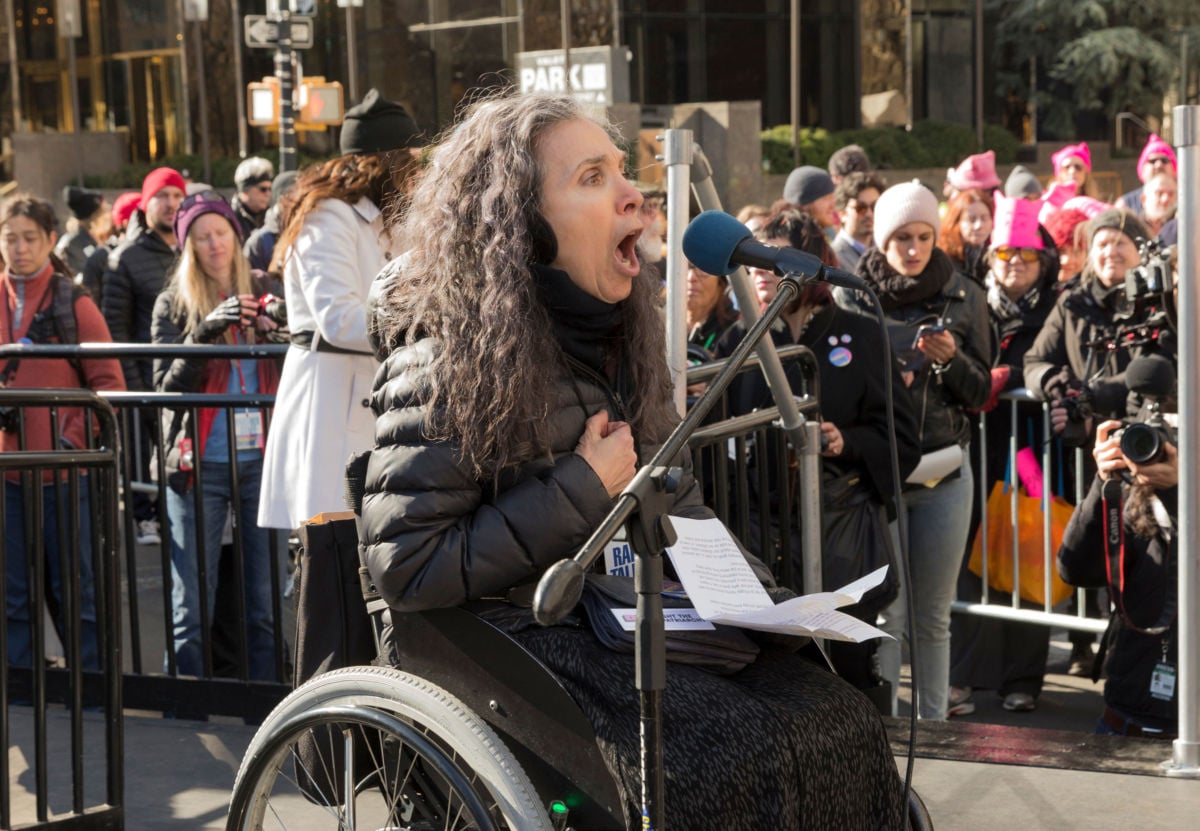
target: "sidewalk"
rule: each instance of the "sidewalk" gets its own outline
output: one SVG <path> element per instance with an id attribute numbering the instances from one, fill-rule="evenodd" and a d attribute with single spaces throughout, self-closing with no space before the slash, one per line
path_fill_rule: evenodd
<path id="1" fill-rule="evenodd" d="M 1066 642 L 1053 643 L 1049 673 L 1038 711 L 1017 714 L 1004 711 L 989 693 L 979 694 L 976 714 L 941 725 L 925 725 L 920 731 L 914 783 L 939 830 L 977 831 L 1102 830 L 1147 827 L 1168 831 L 1196 828 L 1200 810 L 1200 781 L 1172 779 L 1157 774 L 1156 762 L 1170 758 L 1170 744 L 1090 736 L 1101 702 L 1098 684 L 1064 675 Z M 125 757 L 126 830 L 131 831 L 217 831 L 223 829 L 228 800 L 240 761 L 255 729 L 229 719 L 196 722 L 160 719 L 157 715 L 129 711 L 125 719 Z M 9 724 L 12 735 L 13 818 L 18 824 L 33 817 L 28 751 L 31 744 L 31 709 L 14 707 Z M 90 776 L 86 789 L 90 805 L 103 798 L 103 746 L 99 715 L 85 715 L 85 764 Z M 907 720 L 887 720 L 899 770 L 904 773 Z M 50 712 L 51 748 L 66 746 L 67 716 L 55 708 Z M 65 807 L 67 766 L 50 765 L 52 781 L 59 781 L 50 804 Z M 1107 755 L 1107 773 L 1069 769 L 1082 764 L 1096 766 L 1096 751 Z M 961 760 L 987 758 L 996 763 Z M 1040 729 L 1011 730 L 1021 726 Z"/>

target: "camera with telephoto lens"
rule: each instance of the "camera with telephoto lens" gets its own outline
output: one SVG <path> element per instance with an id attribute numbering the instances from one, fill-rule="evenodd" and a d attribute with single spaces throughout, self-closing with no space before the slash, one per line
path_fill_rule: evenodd
<path id="1" fill-rule="evenodd" d="M 267 318 L 282 327 L 287 327 L 287 311 L 285 299 L 268 293 L 260 297 L 258 303 L 258 314 Z"/>
<path id="2" fill-rule="evenodd" d="M 1174 393 L 1176 376 L 1174 364 L 1164 356 L 1155 355 L 1140 357 L 1131 362 L 1126 370 L 1126 380 L 1130 390 L 1142 396 L 1143 402 L 1135 420 L 1112 435 L 1119 437 L 1121 453 L 1131 462 L 1140 465 L 1155 464 L 1166 460 L 1165 443 L 1177 444 L 1177 439 L 1163 417 L 1163 405 Z"/>
<path id="3" fill-rule="evenodd" d="M 1132 423 L 1113 434 L 1119 436 L 1121 453 L 1131 462 L 1140 465 L 1156 464 L 1166 460 L 1165 443 L 1175 444 L 1175 439 L 1168 425 L 1163 420 L 1159 413 L 1156 420 Z"/>
<path id="4" fill-rule="evenodd" d="M 1127 325 L 1132 324 L 1154 328 L 1166 326 L 1174 330 L 1173 271 L 1171 262 L 1174 251 L 1173 247 L 1162 246 L 1156 239 L 1141 243 L 1139 249 L 1140 263 L 1126 272 L 1123 292 L 1117 292 L 1113 317 L 1114 322 Z"/>

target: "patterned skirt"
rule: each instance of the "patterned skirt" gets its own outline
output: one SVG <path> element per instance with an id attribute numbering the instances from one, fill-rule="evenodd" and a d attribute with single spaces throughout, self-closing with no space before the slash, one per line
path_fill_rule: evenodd
<path id="1" fill-rule="evenodd" d="M 900 829 L 904 827 L 903 787 L 878 710 L 855 688 L 802 656 L 765 645 L 755 662 L 734 675 L 720 676 L 689 666 L 668 662 L 667 687 L 662 697 L 665 785 L 664 817 L 668 827 L 690 831 L 829 829 Z M 626 802 L 626 829 L 641 828 L 638 694 L 634 686 L 634 657 L 608 650 L 586 629 L 532 627 L 510 634 L 559 677 L 593 725 L 601 753 Z"/>

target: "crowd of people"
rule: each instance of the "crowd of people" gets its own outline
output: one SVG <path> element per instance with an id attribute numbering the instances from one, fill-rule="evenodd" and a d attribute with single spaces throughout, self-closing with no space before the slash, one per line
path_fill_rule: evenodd
<path id="1" fill-rule="evenodd" d="M 267 529 L 290 531 L 318 513 L 343 509 L 342 471 L 348 455 L 369 451 L 362 524 L 366 564 L 393 609 L 427 609 L 488 597 L 518 597 L 548 564 L 575 551 L 672 425 L 658 281 L 645 276 L 663 252 L 663 194 L 630 182 L 611 132 L 565 99 L 503 97 L 473 105 L 423 160 L 424 139 L 405 109 L 372 91 L 345 116 L 338 158 L 279 177 L 265 159 L 247 159 L 236 170 L 232 201 L 163 167 L 110 207 L 98 193 L 71 187 L 63 195 L 72 217 L 61 239 L 49 203 L 22 193 L 0 204 L 7 343 L 18 342 L 49 313 L 70 307 L 77 341 L 184 344 L 289 343 L 286 358 L 59 361 L 35 380 L 30 364 L 6 366 L 3 384 L 277 396 L 275 410 L 199 408 L 135 411 L 125 436 L 131 476 L 149 482 L 165 470 L 166 504 L 136 492 L 129 504 L 140 544 L 170 542 L 175 665 L 182 675 L 207 674 L 201 626 L 214 622 L 221 543 L 238 536 L 248 678 L 271 678 L 275 670 Z M 1132 359 L 1152 354 L 1174 361 L 1173 342 L 1160 323 L 1131 320 L 1124 287 L 1148 242 L 1175 243 L 1176 162 L 1172 148 L 1153 135 L 1139 159 L 1140 188 L 1110 205 L 1100 202 L 1085 142 L 1058 150 L 1047 186 L 1021 165 L 1001 181 L 989 151 L 948 170 L 941 197 L 919 181 L 890 183 L 854 145 L 791 173 L 774 205 L 746 205 L 739 215 L 760 241 L 804 250 L 859 277 L 881 301 L 886 334 L 859 292 L 810 283 L 785 311 L 771 337 L 811 348 L 819 364 L 826 516 L 872 516 L 880 558 L 895 565 L 906 550 L 914 605 L 909 609 L 898 568 L 890 591 L 854 610 L 896 639 L 834 653 L 834 664 L 850 684 L 831 681 L 793 650 L 765 644 L 752 672 L 739 681 L 672 667 L 682 708 L 719 700 L 750 722 L 794 737 L 794 758 L 760 760 L 754 731 L 745 733 L 746 751 L 728 750 L 725 803 L 744 812 L 753 781 L 784 775 L 803 785 L 793 806 L 760 803 L 774 828 L 781 813 L 832 809 L 816 796 L 822 781 L 803 763 L 812 718 L 841 730 L 850 753 L 838 787 L 861 780 L 877 817 L 897 812 L 896 789 L 872 766 L 891 754 L 854 690 L 890 684 L 893 709 L 910 617 L 920 717 L 936 720 L 970 712 L 979 689 L 996 690 L 1009 711 L 1034 709 L 1045 672 L 1048 630 L 1017 623 L 951 619 L 952 601 L 978 599 L 980 580 L 965 566 L 980 515 L 977 480 L 1001 481 L 1011 463 L 1008 416 L 995 412 L 999 394 L 1022 386 L 1051 405 L 1054 438 L 1096 451 L 1063 553 L 1063 574 L 1079 586 L 1105 586 L 1094 543 L 1103 483 L 1123 481 L 1135 505 L 1173 505 L 1173 456 L 1140 465 L 1123 457 L 1113 430 L 1143 403 L 1124 378 Z M 636 718 L 630 720 L 631 668 L 578 631 L 533 629 L 505 603 L 495 616 L 563 679 L 606 738 L 606 757 L 628 795 L 636 794 Z M 1137 694 L 1108 696 L 1103 725 L 1115 732 L 1173 733 L 1161 686 L 1148 706 L 1137 674 L 1175 661 L 1172 622 L 1124 626 L 1132 617 L 1154 617 L 1143 592 L 1105 638 L 1111 677 Z M 725 278 L 688 266 L 687 323 L 698 360 L 729 355 L 746 334 Z M 28 615 L 22 569 L 8 559 L 9 661 L 29 662 Z M 1130 509 L 1148 558 L 1171 547 L 1169 512 Z M 48 411 L 32 411 L 22 430 L 3 430 L 3 447 L 49 447 Z M 750 375 L 728 393 L 734 414 L 770 404 L 766 384 Z M 6 483 L 8 549 L 22 551 L 22 488 Z M 1020 407 L 1017 447 L 1042 449 L 1040 406 Z M 677 511 L 707 517 L 702 488 L 688 477 L 675 496 Z M 767 585 L 775 587 L 762 565 L 800 552 L 759 549 L 756 532 L 744 552 Z M 783 676 L 835 703 L 839 714 L 818 711 L 814 695 L 784 694 L 771 679 Z M 776 296 L 778 275 L 755 269 L 754 289 L 763 308 Z M 87 443 L 79 415 L 60 410 L 62 442 Z M 826 573 L 846 574 L 843 554 L 826 525 Z M 709 722 L 683 720 L 671 740 L 686 749 Z M 891 478 L 887 372 L 902 482 Z M 1091 644 L 1080 639 L 1075 670 L 1093 672 Z M 41 496 L 49 518 L 58 507 L 51 478 Z M 1072 470 L 1053 471 L 1071 498 Z M 1139 571 L 1157 592 L 1164 574 Z M 988 413 L 986 445 L 979 436 L 979 413 Z M 885 336 L 896 361 L 881 367 Z M 38 342 L 70 341 L 54 328 Z M 779 483 L 755 500 L 777 500 Z M 715 787 L 701 778 L 678 789 Z"/>
<path id="2" fill-rule="evenodd" d="M 908 550 L 915 608 L 907 609 L 902 594 L 879 614 L 880 625 L 897 639 L 880 644 L 874 664 L 875 679 L 897 684 L 907 615 L 912 614 L 920 717 L 937 719 L 972 713 L 980 690 L 994 690 L 1009 711 L 1035 710 L 1046 670 L 1050 631 L 1044 626 L 972 616 L 951 616 L 952 600 L 980 601 L 983 580 L 967 566 L 983 510 L 977 478 L 985 474 L 987 487 L 1007 481 L 1017 459 L 1010 444 L 1040 461 L 1045 442 L 1056 440 L 1051 479 L 1059 496 L 1077 501 L 1072 447 L 1110 448 L 1114 442 L 1096 429 L 1105 420 L 1136 419 L 1145 399 L 1126 385 L 1125 372 L 1132 361 L 1157 354 L 1174 363 L 1174 335 L 1163 311 L 1170 306 L 1172 290 L 1130 298 L 1126 277 L 1158 250 L 1168 265 L 1176 236 L 1176 162 L 1173 148 L 1152 134 L 1138 160 L 1141 187 L 1108 205 L 1099 199 L 1087 143 L 1066 146 L 1053 154 L 1054 175 L 1045 184 L 1020 164 L 1002 181 L 990 151 L 974 155 L 947 171 L 940 203 L 932 190 L 919 182 L 887 183 L 858 147 L 843 148 L 830 162 L 829 172 L 805 165 L 789 175 L 781 199 L 769 207 L 747 205 L 738 216 L 766 243 L 801 248 L 862 279 L 880 299 L 904 391 L 895 397 L 901 475 L 907 477 L 920 460 L 921 480 L 894 485 L 882 458 L 861 433 L 848 434 L 837 413 L 855 355 L 878 354 L 861 333 L 825 338 L 828 325 L 806 335 L 805 328 L 820 322 L 811 286 L 784 316 L 773 336 L 777 343 L 806 343 L 818 353 L 822 391 L 836 390 L 823 412 L 837 426 L 821 425 L 839 440 L 826 446 L 826 487 L 837 488 L 838 457 L 862 464 L 875 498 L 888 504 L 895 489 L 908 519 Z M 1110 644 L 1123 642 L 1119 625 L 1104 637 L 1097 657 L 1091 633 L 1071 631 L 1070 673 L 1095 678 L 1112 670 Z M 1162 705 L 1147 709 L 1142 699 L 1111 700 L 1101 726 L 1145 724 L 1149 734 L 1165 734 Z M 695 342 L 712 342 L 717 321 L 729 319 L 721 304 L 689 290 L 689 320 Z M 996 410 L 998 394 L 1020 388 L 1051 405 L 1052 436 L 1043 436 L 1040 404 L 1018 404 L 1015 437 L 1008 408 Z M 1103 588 L 1094 571 L 1068 559 L 1060 568 L 1080 586 Z M 752 276 L 763 306 L 772 298 L 776 275 L 753 269 Z M 839 288 L 831 296 L 844 312 L 871 313 L 858 297 Z M 838 569 L 839 552 L 826 516 L 825 569 Z M 750 403 L 735 401 L 734 410 L 766 404 L 767 389 L 756 378 Z M 715 340 L 736 344 L 745 329 L 735 322 Z M 1080 491 L 1086 494 L 1097 470 L 1088 455 Z M 1096 504 L 1093 498 L 1075 512 L 1083 524 Z M 1101 615 L 1094 590 L 1085 593 L 1092 615 Z M 1010 605 L 1012 596 L 992 589 L 992 601 Z M 986 441 L 980 440 L 979 413 L 987 413 Z M 688 286 L 709 278 L 691 267 Z M 867 418 L 872 408 L 860 402 L 852 413 Z M 1168 645 L 1163 639 L 1162 663 L 1172 667 Z"/>

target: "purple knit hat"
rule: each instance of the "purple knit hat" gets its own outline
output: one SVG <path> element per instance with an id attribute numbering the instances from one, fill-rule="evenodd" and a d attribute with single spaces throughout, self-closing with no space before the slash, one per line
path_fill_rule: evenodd
<path id="1" fill-rule="evenodd" d="M 178 247 L 182 250 L 187 238 L 190 227 L 197 218 L 206 213 L 216 213 L 226 218 L 233 228 L 240 243 L 244 241 L 241 225 L 232 208 L 220 194 L 212 190 L 206 190 L 188 196 L 182 203 L 177 211 L 174 223 L 174 230 Z"/>

